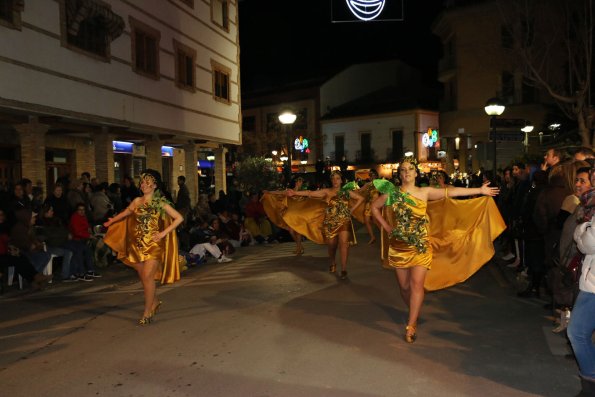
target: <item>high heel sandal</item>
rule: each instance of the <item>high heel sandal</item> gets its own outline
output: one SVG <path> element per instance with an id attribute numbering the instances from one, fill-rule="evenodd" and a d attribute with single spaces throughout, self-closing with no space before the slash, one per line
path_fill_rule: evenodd
<path id="1" fill-rule="evenodd" d="M 347 271 L 341 271 L 340 278 L 339 276 L 340 280 L 346 280 L 348 278 L 347 273 Z"/>
<path id="2" fill-rule="evenodd" d="M 150 318 L 157 314 L 163 302 L 162 301 L 158 301 L 157 305 L 155 306 L 151 312 Z"/>
<path id="3" fill-rule="evenodd" d="M 138 325 L 144 326 L 149 324 L 153 321 L 152 320 L 153 315 L 152 314 L 147 317 L 143 317 L 138 321 Z"/>
<path id="4" fill-rule="evenodd" d="M 411 324 L 413 325 L 407 325 L 405 329 L 406 332 L 404 338 L 407 343 L 413 343 L 416 339 L 417 335 L 416 333 L 416 329 L 417 325 L 415 324 Z"/>
<path id="5" fill-rule="evenodd" d="M 296 249 L 296 252 L 295 252 L 297 256 L 301 256 L 304 252 L 304 248 L 302 247 L 298 249 Z"/>
<path id="6" fill-rule="evenodd" d="M 329 268 L 329 273 L 335 273 L 336 271 L 336 264 L 332 264 Z"/>

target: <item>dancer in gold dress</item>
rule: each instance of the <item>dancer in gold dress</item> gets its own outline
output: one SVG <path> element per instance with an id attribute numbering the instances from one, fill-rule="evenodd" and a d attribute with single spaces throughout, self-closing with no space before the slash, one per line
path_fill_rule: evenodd
<path id="1" fill-rule="evenodd" d="M 150 323 L 162 302 L 157 299 L 156 292 L 155 280 L 160 280 L 162 284 L 175 282 L 180 279 L 179 271 L 177 235 L 175 229 L 182 223 L 183 218 L 161 194 L 161 177 L 157 171 L 148 169 L 141 176 L 140 189 L 143 195 L 133 200 L 126 209 L 104 223 L 108 230 L 103 241 L 116 252 L 119 260 L 132 267 L 137 271 L 144 290 L 144 311 L 142 317 L 139 321 L 139 325 L 146 325 Z"/>
<path id="2" fill-rule="evenodd" d="M 358 188 L 355 182 L 351 182 L 342 187 L 342 177 L 339 171 L 334 171 L 331 175 L 332 187 L 322 189 L 315 191 L 300 191 L 288 190 L 286 194 L 290 197 L 297 196 L 302 196 L 320 199 L 326 201 L 326 208 L 324 208 L 324 217 L 322 221 L 322 234 L 328 247 L 328 252 L 330 263 L 329 272 L 336 273 L 336 264 L 335 259 L 337 248 L 339 248 L 341 260 L 341 267 L 340 280 L 347 280 L 347 263 L 349 246 L 356 243 L 355 236 L 351 219 L 352 214 L 359 206 L 363 204 L 364 198 L 355 191 Z M 353 204 L 350 208 L 350 199 Z"/>
<path id="3" fill-rule="evenodd" d="M 359 192 L 365 199 L 363 215 L 364 223 L 367 231 L 370 237 L 368 244 L 374 244 L 376 240 L 374 232 L 374 223 L 380 228 L 373 218 L 371 211 L 371 206 L 374 201 L 378 198 L 379 194 L 378 190 L 374 187 L 373 181 L 378 178 L 378 174 L 376 170 L 372 169 L 369 172 L 370 182 L 366 183 L 360 190 Z"/>
<path id="4" fill-rule="evenodd" d="M 424 287 L 429 290 L 444 288 L 467 279 L 494 255 L 492 241 L 504 230 L 505 225 L 492 199 L 485 197 L 469 200 L 450 200 L 449 197 L 478 195 L 493 196 L 499 194 L 499 189 L 489 187 L 487 181 L 479 188 L 461 188 L 451 187 L 444 189 L 429 187 L 416 187 L 415 181 L 418 174 L 415 159 L 407 156 L 400 164 L 399 175 L 402 184 L 398 188 L 383 179 L 373 182 L 381 194 L 372 205 L 372 213 L 388 236 L 389 244 L 383 244 L 383 257 L 387 266 L 395 269 L 401 296 L 409 310 L 408 322 L 405 330 L 405 339 L 409 344 L 416 340 L 417 321 L 424 298 Z M 434 207 L 429 201 L 440 200 Z"/>
<path id="5" fill-rule="evenodd" d="M 279 191 L 264 191 L 261 200 L 266 213 L 269 220 L 279 227 L 287 230 L 296 244 L 296 248 L 294 252 L 298 257 L 304 253 L 302 241 L 302 235 L 291 227 L 283 220 L 283 216 L 288 212 L 289 205 L 297 201 L 304 201 L 306 197 L 291 197 L 289 204 L 286 198 L 287 194 L 287 190 L 283 190 Z M 294 181 L 292 189 L 298 191 L 304 190 L 304 179 L 301 177 L 297 177 Z"/>

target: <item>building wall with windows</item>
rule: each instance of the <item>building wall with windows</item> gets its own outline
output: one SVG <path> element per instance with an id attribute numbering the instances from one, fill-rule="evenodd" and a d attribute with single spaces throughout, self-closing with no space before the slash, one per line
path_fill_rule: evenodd
<path id="1" fill-rule="evenodd" d="M 470 144 L 464 146 L 464 153 L 447 153 L 451 160 L 458 157 L 461 171 L 476 170 L 480 167 L 492 170 L 493 148 L 489 141 L 490 119 L 483 110 L 487 100 L 494 97 L 501 97 L 506 102 L 506 109 L 501 118 L 515 118 L 528 120 L 535 126 L 534 135 L 545 126 L 548 108 L 552 103 L 548 96 L 529 86 L 524 83 L 523 70 L 511 49 L 513 39 L 504 28 L 501 6 L 496 1 L 472 2 L 445 10 L 434 23 L 433 31 L 443 43 L 443 55 L 439 62 L 438 78 L 443 85 L 444 93 L 440 108 L 440 123 L 442 135 L 446 141 L 453 140 L 457 137 Z M 498 167 L 502 167 L 523 154 L 525 149 L 522 142 L 497 142 L 497 159 Z M 455 148 L 452 142 L 444 146 Z"/>
<path id="2" fill-rule="evenodd" d="M 101 138 L 130 141 L 147 148 L 148 163 L 160 167 L 158 149 L 162 145 L 171 145 L 194 152 L 192 145 L 221 148 L 224 144 L 241 144 L 240 114 L 239 55 L 237 1 L 163 0 L 92 0 L 84 2 L 69 0 L 3 0 L 14 12 L 0 15 L 0 73 L 3 77 L 0 98 L 0 134 L 15 132 L 15 125 L 27 124 L 34 120 L 37 127 L 32 129 L 45 138 L 39 140 L 41 147 L 75 147 L 73 143 L 61 144 L 62 140 L 82 140 L 95 147 L 95 163 L 99 162 L 104 143 Z M 177 166 L 173 173 L 188 172 L 187 179 L 197 170 Z M 107 171 L 105 180 L 113 181 L 113 172 Z M 23 166 L 23 176 L 40 170 L 28 170 Z M 22 139 L 14 139 L 12 143 L 18 145 Z"/>
<path id="3" fill-rule="evenodd" d="M 430 128 L 437 129 L 439 116 L 437 111 L 418 109 L 411 110 L 326 120 L 322 121 L 322 137 L 324 152 L 324 157 L 329 159 L 333 163 L 339 162 L 344 155 L 348 164 L 357 164 L 361 165 L 398 162 L 405 152 L 412 151 L 419 161 L 426 161 L 431 155 L 421 144 L 421 133 Z M 369 144 L 369 149 L 364 146 Z M 370 135 L 364 138 L 366 134 Z"/>

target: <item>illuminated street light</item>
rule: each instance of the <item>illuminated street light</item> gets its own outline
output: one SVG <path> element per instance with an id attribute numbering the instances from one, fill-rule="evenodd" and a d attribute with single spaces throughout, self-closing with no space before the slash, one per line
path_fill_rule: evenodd
<path id="1" fill-rule="evenodd" d="M 287 175 L 288 181 L 291 176 L 292 150 L 291 127 L 297 118 L 296 114 L 292 112 L 287 110 L 282 113 L 278 116 L 279 121 L 285 126 L 286 131 L 287 153 L 286 160 L 281 159 L 285 161 L 288 160 L 289 168 L 289 172 L 288 170 L 289 175 Z"/>
<path id="2" fill-rule="evenodd" d="M 278 153 L 277 150 L 274 150 L 271 152 L 273 156 L 277 156 Z"/>
<path id="3" fill-rule="evenodd" d="M 487 115 L 491 116 L 490 122 L 492 131 L 493 151 L 493 177 L 494 181 L 496 180 L 497 166 L 497 147 L 496 124 L 496 118 L 502 114 L 505 110 L 505 106 L 502 101 L 498 98 L 490 98 L 487 102 L 484 108 Z"/>
<path id="4" fill-rule="evenodd" d="M 561 124 L 557 123 L 553 123 L 549 125 L 548 128 L 549 129 L 552 131 L 559 129 L 561 126 Z"/>
<path id="5" fill-rule="evenodd" d="M 528 125 L 522 128 L 521 129 L 522 132 L 529 133 L 533 131 L 534 130 L 534 126 L 532 125 Z"/>
<path id="6" fill-rule="evenodd" d="M 415 154 L 411 151 L 408 151 L 404 153 L 405 158 L 406 157 L 410 157 L 414 155 Z"/>

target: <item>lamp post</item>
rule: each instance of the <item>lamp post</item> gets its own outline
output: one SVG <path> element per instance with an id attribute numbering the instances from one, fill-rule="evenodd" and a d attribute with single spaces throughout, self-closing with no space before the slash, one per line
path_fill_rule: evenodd
<path id="1" fill-rule="evenodd" d="M 290 130 L 297 117 L 293 112 L 287 110 L 283 112 L 278 116 L 279 121 L 283 124 L 286 130 L 287 148 L 287 152 L 290 177 L 291 175 L 292 153 L 292 148 L 291 135 Z"/>
<path id="2" fill-rule="evenodd" d="M 493 148 L 493 175 L 494 181 L 496 180 L 497 166 L 497 147 L 496 124 L 496 118 L 502 114 L 505 110 L 505 106 L 502 100 L 496 97 L 488 100 L 484 108 L 487 115 L 491 116 L 490 123 L 492 136 Z"/>
<path id="3" fill-rule="evenodd" d="M 524 143 L 525 153 L 528 152 L 529 140 L 529 133 L 533 131 L 534 130 L 534 126 L 529 122 L 527 120 L 525 127 L 521 128 L 521 131 L 525 133 Z"/>

